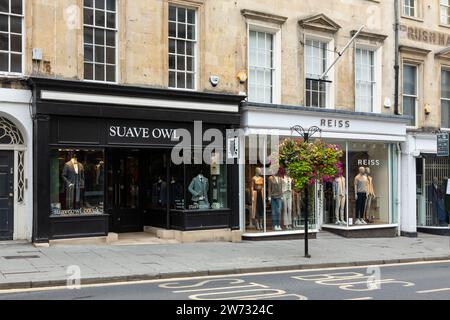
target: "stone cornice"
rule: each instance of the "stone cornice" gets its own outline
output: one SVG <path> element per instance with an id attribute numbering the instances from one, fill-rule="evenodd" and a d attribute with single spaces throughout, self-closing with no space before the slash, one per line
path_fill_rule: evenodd
<path id="1" fill-rule="evenodd" d="M 284 24 L 287 20 L 289 18 L 282 16 L 280 16 L 264 12 L 261 12 L 247 9 L 243 9 L 242 11 L 241 9 L 241 14 L 247 19 L 259 20 L 262 21 L 276 24 L 280 25 Z"/>

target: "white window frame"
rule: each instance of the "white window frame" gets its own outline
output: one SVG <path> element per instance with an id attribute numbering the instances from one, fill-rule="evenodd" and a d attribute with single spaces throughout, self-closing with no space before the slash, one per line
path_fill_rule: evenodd
<path id="1" fill-rule="evenodd" d="M 247 73 L 249 77 L 247 84 L 249 87 L 250 81 L 250 39 L 250 31 L 266 33 L 273 35 L 273 65 L 272 98 L 271 104 L 281 104 L 281 27 L 275 27 L 271 25 L 267 25 L 261 22 L 247 22 Z M 249 88 L 246 89 L 249 91 Z"/>
<path id="2" fill-rule="evenodd" d="M 418 128 L 419 118 L 419 114 L 418 110 L 419 100 L 420 87 L 419 78 L 419 73 L 420 71 L 419 66 L 420 65 L 409 62 L 403 62 L 402 67 L 402 110 L 404 114 L 403 105 L 404 107 L 404 101 L 403 97 L 415 98 L 415 121 L 414 126 L 409 126 L 408 124 L 407 128 L 413 129 L 417 129 Z M 415 67 L 416 69 L 416 95 L 412 95 L 406 94 L 404 92 L 404 66 L 408 66 Z"/>
<path id="3" fill-rule="evenodd" d="M 167 8 L 167 21 L 166 19 L 167 27 L 167 87 L 172 90 L 189 91 L 198 91 L 199 71 L 199 44 L 200 40 L 199 29 L 199 8 L 181 5 L 177 3 L 173 3 L 169 2 Z M 194 44 L 193 52 L 194 56 L 194 68 L 193 73 L 194 77 L 193 80 L 194 84 L 194 88 L 178 88 L 177 86 L 173 87 L 170 86 L 170 71 L 175 72 L 175 75 L 178 72 L 176 62 L 175 65 L 175 69 L 170 69 L 169 58 L 170 60 L 169 43 L 170 38 L 176 41 L 186 41 L 193 42 Z M 184 39 L 178 38 L 178 33 L 176 37 L 170 37 L 169 30 L 169 12 L 171 6 L 178 8 L 183 8 L 187 10 L 193 10 L 195 13 L 195 26 L 194 30 L 195 34 L 195 41 Z M 177 80 L 176 75 L 175 78 L 175 84 L 177 84 Z M 183 56 L 187 56 L 186 54 Z M 186 73 L 186 69 L 184 72 Z"/>
<path id="4" fill-rule="evenodd" d="M 327 62 L 327 69 L 332 62 L 337 58 L 331 48 L 335 48 L 335 42 L 334 38 L 322 36 L 315 34 L 305 33 L 303 39 L 304 47 L 306 47 L 306 40 L 319 41 L 327 44 L 327 52 L 326 56 Z M 327 80 L 329 81 L 326 93 L 326 100 L 325 109 L 335 109 L 335 66 L 327 74 Z M 303 64 L 304 64 L 303 72 L 304 82 L 304 104 L 306 107 L 306 66 L 307 60 L 306 53 L 306 49 L 304 48 Z"/>
<path id="5" fill-rule="evenodd" d="M 407 17 L 418 18 L 419 18 L 419 0 L 404 0 L 402 2 L 402 15 Z M 411 11 L 414 10 L 415 15 L 411 15 Z M 406 2 L 408 1 L 408 6 Z"/>
<path id="6" fill-rule="evenodd" d="M 372 113 L 381 113 L 382 97 L 382 66 L 381 62 L 383 57 L 382 47 L 379 47 L 357 43 L 354 50 L 355 58 L 355 111 L 359 112 L 361 110 L 357 110 L 356 97 L 357 99 L 357 76 L 356 53 L 358 49 L 361 50 L 371 51 L 373 54 L 374 62 L 374 85 L 373 90 Z"/>
<path id="7" fill-rule="evenodd" d="M 119 54 L 119 38 L 120 22 L 119 15 L 120 11 L 119 6 L 119 1 L 115 0 L 116 27 L 115 30 L 107 27 L 101 29 L 106 30 L 114 30 L 115 32 L 115 80 L 114 82 L 106 80 L 106 50 L 105 53 L 105 80 L 85 79 L 85 70 L 84 65 L 87 61 L 85 60 L 84 53 L 85 42 L 84 39 L 84 29 L 86 26 L 94 29 L 98 27 L 95 24 L 95 15 L 94 18 L 94 25 L 86 25 L 84 22 L 84 11 L 85 7 L 84 4 L 84 0 L 82 0 L 81 15 L 82 26 L 83 62 L 83 81 L 87 82 L 109 84 L 118 84 L 120 81 L 120 70 L 119 61 L 120 63 Z M 93 74 L 95 79 L 95 51 L 93 51 L 93 62 L 87 62 L 93 64 Z M 105 19 L 107 19 L 106 13 L 109 12 L 106 8 L 102 10 L 105 12 Z M 93 45 L 95 48 L 95 32 L 93 35 Z M 105 51 L 106 49 L 106 38 L 105 40 Z M 93 10 L 95 11 L 95 1 Z"/>
<path id="8" fill-rule="evenodd" d="M 21 68 L 21 72 L 0 71 L 0 76 L 11 77 L 19 77 L 24 75 L 26 67 L 25 65 L 26 61 L 26 54 L 27 50 L 25 50 L 26 42 L 25 16 L 25 10 L 26 12 L 25 4 L 26 6 L 25 0 L 22 0 L 22 13 L 21 15 L 10 13 L 6 14 L 9 16 L 21 17 L 22 21 L 21 22 L 22 31 L 21 35 L 22 39 L 22 48 L 21 55 L 22 59 Z M 10 32 L 8 31 L 9 39 L 9 47 L 8 51 L 1 51 L 8 53 L 8 70 L 12 69 L 11 68 L 11 49 Z M 10 29 L 10 19 L 8 19 L 8 30 Z"/>
<path id="9" fill-rule="evenodd" d="M 444 1 L 442 0 L 439 0 L 440 14 L 440 23 L 446 25 L 450 25 L 450 13 L 449 15 L 450 7 L 450 1 L 448 0 L 444 0 L 448 3 L 441 3 Z M 445 21 L 443 20 L 445 17 Z"/>
<path id="10" fill-rule="evenodd" d="M 441 118 L 440 125 L 441 128 L 442 124 L 442 101 L 446 101 L 450 102 L 450 98 L 444 98 L 442 92 L 442 73 L 445 72 L 449 72 L 450 74 L 450 67 L 444 67 L 444 65 L 441 69 L 440 84 L 441 84 L 440 91 L 440 101 L 441 109 L 440 120 Z M 450 131 L 450 126 L 449 127 L 442 127 L 441 129 L 445 131 Z M 450 121 L 449 120 L 449 125 L 450 125 Z"/>

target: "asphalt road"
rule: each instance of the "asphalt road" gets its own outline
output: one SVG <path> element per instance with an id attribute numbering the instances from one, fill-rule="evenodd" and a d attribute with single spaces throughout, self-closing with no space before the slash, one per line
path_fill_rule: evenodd
<path id="1" fill-rule="evenodd" d="M 300 300 L 304 299 L 315 300 L 396 300 L 400 299 L 439 300 L 450 300 L 450 261 L 445 262 L 434 262 L 365 267 L 310 270 L 213 277 L 201 277 L 186 279 L 175 279 L 140 282 L 81 286 L 81 289 L 54 288 L 17 290 L 13 291 L 0 291 L 0 300 L 19 300 L 23 299 L 42 300 L 126 300 L 130 299 L 147 300 L 211 300 L 215 299 L 226 300 Z"/>

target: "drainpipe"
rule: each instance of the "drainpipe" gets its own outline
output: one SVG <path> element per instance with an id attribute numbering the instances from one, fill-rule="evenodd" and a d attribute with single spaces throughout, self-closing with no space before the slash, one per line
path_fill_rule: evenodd
<path id="1" fill-rule="evenodd" d="M 401 221 L 402 211 L 402 180 L 401 182 L 402 175 L 401 170 L 402 172 L 402 163 L 401 154 L 402 156 L 401 144 L 397 142 L 396 146 L 397 156 L 397 184 L 398 188 L 397 193 L 397 197 L 398 197 L 396 201 L 397 203 L 397 216 L 398 232 L 398 236 L 401 236 L 401 227 L 402 219 Z"/>
<path id="2" fill-rule="evenodd" d="M 399 115 L 401 114 L 399 110 L 399 89 L 400 85 L 399 81 L 400 65 L 399 39 L 400 20 L 399 5 L 399 0 L 394 0 L 394 4 L 395 8 L 394 7 L 395 17 L 395 28 L 394 26 L 395 32 L 395 64 L 394 68 L 395 72 L 395 94 L 394 111 L 395 115 Z"/>

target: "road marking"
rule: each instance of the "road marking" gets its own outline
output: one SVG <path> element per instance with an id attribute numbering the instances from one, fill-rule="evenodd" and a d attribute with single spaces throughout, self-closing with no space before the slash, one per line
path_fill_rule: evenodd
<path id="1" fill-rule="evenodd" d="M 329 268 L 304 269 L 296 270 L 265 272 L 260 272 L 239 274 L 239 277 L 257 276 L 266 275 L 276 275 L 313 272 L 321 271 L 344 270 L 353 270 L 366 269 L 370 266 L 383 268 L 388 267 L 398 267 L 416 265 L 422 265 L 441 264 L 450 263 L 450 260 L 438 260 L 436 261 L 424 261 L 407 263 L 391 264 L 356 266 Z M 210 279 L 231 278 L 236 277 L 236 273 L 231 275 L 205 276 L 201 276 L 184 278 L 162 279 L 126 282 L 126 281 L 106 283 L 96 284 L 82 284 L 82 289 L 86 288 L 109 287 L 114 286 L 137 285 L 143 284 L 166 283 L 169 281 L 184 281 L 195 280 Z M 67 286 L 58 286 L 56 287 L 28 288 L 26 289 L 0 290 L 0 295 L 5 294 L 36 292 L 67 290 Z"/>
<path id="2" fill-rule="evenodd" d="M 371 297 L 361 297 L 363 298 L 358 298 L 346 299 L 344 300 L 352 301 L 367 300 L 373 300 L 373 298 Z"/>
<path id="3" fill-rule="evenodd" d="M 431 293 L 439 292 L 450 291 L 450 288 L 443 288 L 439 289 L 435 289 L 427 290 L 417 291 L 418 294 L 422 294 Z"/>

